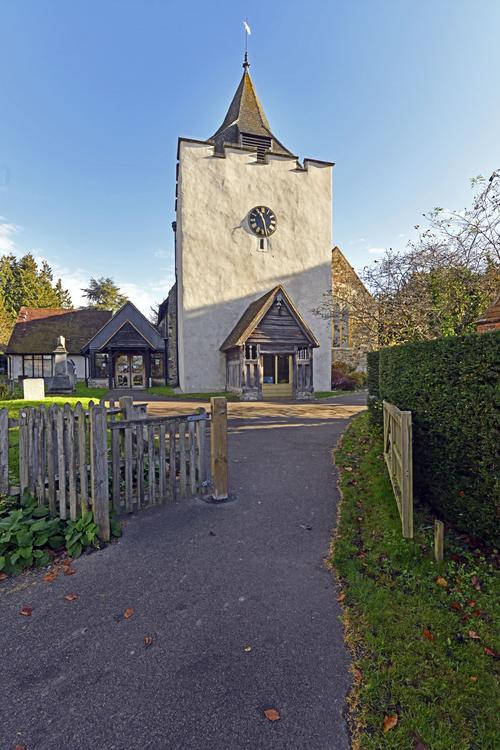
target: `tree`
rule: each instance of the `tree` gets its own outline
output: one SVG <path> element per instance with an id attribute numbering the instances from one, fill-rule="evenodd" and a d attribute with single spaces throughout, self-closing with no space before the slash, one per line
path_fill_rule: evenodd
<path id="1" fill-rule="evenodd" d="M 471 181 L 473 187 L 480 187 L 479 193 L 474 197 L 471 207 L 460 212 L 436 208 L 424 216 L 427 226 L 423 229 L 417 224 L 418 240 L 409 243 L 404 251 L 387 250 L 381 259 L 363 269 L 361 277 L 372 293 L 376 303 L 376 310 L 362 299 L 344 292 L 345 299 L 339 300 L 334 291 L 325 297 L 322 304 L 315 312 L 323 317 L 332 317 L 334 307 L 340 303 L 349 306 L 361 324 L 376 332 L 381 346 L 467 333 L 475 331 L 475 322 L 497 294 L 500 287 L 500 170 L 496 170 L 487 182 L 480 176 Z"/>
<path id="2" fill-rule="evenodd" d="M 98 279 L 90 278 L 89 287 L 82 289 L 84 295 L 89 301 L 88 307 L 96 309 L 115 311 L 119 309 L 127 301 L 127 297 L 121 293 L 118 287 L 111 278 L 102 277 Z"/>
<path id="3" fill-rule="evenodd" d="M 63 307 L 71 307 L 71 299 L 68 291 L 63 289 L 61 279 L 54 286 L 52 269 L 46 261 L 42 261 L 40 268 L 30 252 L 19 259 L 12 254 L 0 257 L 0 338 L 3 342 L 8 340 L 17 315 L 21 306 L 54 308 Z"/>

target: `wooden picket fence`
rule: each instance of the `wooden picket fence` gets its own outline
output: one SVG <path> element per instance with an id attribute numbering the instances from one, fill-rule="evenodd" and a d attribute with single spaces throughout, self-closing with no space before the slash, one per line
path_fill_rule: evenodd
<path id="1" fill-rule="evenodd" d="M 401 519 L 403 537 L 408 538 L 413 538 L 413 481 L 412 458 L 412 420 L 410 411 L 402 411 L 389 402 L 383 401 L 384 447 L 384 456 Z"/>
<path id="2" fill-rule="evenodd" d="M 122 398 L 117 406 L 113 403 L 90 404 L 86 410 L 79 403 L 74 409 L 67 405 L 23 409 L 18 419 L 9 418 L 7 410 L 0 410 L 0 494 L 22 494 L 26 490 L 37 498 L 39 505 L 48 505 L 51 515 L 76 520 L 83 508 L 91 508 L 102 540 L 110 539 L 109 512 L 111 507 L 118 512 L 130 512 L 149 506 L 205 494 L 209 483 L 209 470 L 206 452 L 206 427 L 209 417 L 203 409 L 196 414 L 166 417 L 148 417 L 145 408 L 132 405 L 132 398 Z M 13 429 L 18 427 L 19 451 L 19 482 L 13 482 L 9 468 L 9 451 Z"/>

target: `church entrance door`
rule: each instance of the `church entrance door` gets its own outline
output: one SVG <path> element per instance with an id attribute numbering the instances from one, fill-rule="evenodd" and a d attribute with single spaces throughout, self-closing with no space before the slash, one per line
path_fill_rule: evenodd
<path id="1" fill-rule="evenodd" d="M 146 385 L 146 376 L 144 356 L 141 354 L 120 354 L 116 357 L 115 366 L 115 386 L 118 388 L 144 388 Z"/>
<path id="2" fill-rule="evenodd" d="M 283 398 L 292 398 L 292 374 L 293 370 L 292 365 L 292 356 L 288 354 L 262 354 L 262 367 L 263 377 L 262 394 L 264 399 Z"/>

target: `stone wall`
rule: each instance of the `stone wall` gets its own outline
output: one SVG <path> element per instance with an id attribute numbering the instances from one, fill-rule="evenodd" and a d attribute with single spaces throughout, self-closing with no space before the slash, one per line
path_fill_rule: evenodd
<path id="1" fill-rule="evenodd" d="M 168 302 L 167 313 L 163 323 L 165 330 L 162 334 L 167 340 L 168 359 L 167 360 L 167 376 L 168 384 L 172 386 L 177 386 L 179 382 L 178 373 L 177 348 L 177 283 L 170 290 L 168 296 Z"/>
<path id="2" fill-rule="evenodd" d="M 335 247 L 332 252 L 332 280 L 333 302 L 339 311 L 347 310 L 349 317 L 348 334 L 347 341 L 343 341 L 340 346 L 332 346 L 332 368 L 337 363 L 346 364 L 350 369 L 366 371 L 366 353 L 377 348 L 376 319 L 376 304 L 369 292 L 339 248 Z"/>

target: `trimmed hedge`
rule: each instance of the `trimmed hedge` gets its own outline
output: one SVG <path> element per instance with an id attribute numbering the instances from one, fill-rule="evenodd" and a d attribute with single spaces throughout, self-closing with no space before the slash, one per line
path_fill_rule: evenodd
<path id="1" fill-rule="evenodd" d="M 379 354 L 379 372 L 378 395 L 375 380 L 375 364 L 372 359 L 371 392 L 380 400 L 386 400 L 405 410 L 411 410 L 413 427 L 413 477 L 416 496 L 430 503 L 439 515 L 448 520 L 456 527 L 492 543 L 498 543 L 497 507 L 500 499 L 497 459 L 500 442 L 500 330 L 489 333 L 439 339 L 427 342 L 417 342 L 381 350 Z"/>
<path id="2" fill-rule="evenodd" d="M 379 390 L 379 351 L 367 352 L 367 378 L 366 383 L 368 390 L 368 409 L 371 423 L 382 427 L 383 421 L 382 403 L 380 399 Z"/>

